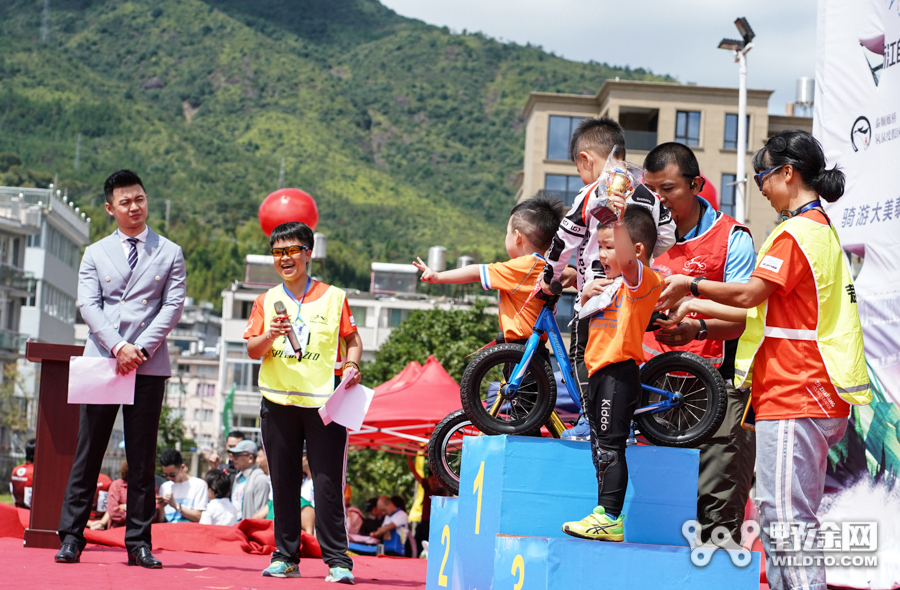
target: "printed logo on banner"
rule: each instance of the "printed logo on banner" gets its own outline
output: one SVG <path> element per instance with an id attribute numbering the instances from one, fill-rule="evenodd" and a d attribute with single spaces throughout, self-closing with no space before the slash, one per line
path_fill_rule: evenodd
<path id="1" fill-rule="evenodd" d="M 851 143 L 854 152 L 858 152 L 861 147 L 863 150 L 868 149 L 872 135 L 872 130 L 870 122 L 866 116 L 859 116 L 854 122 L 851 131 Z"/>

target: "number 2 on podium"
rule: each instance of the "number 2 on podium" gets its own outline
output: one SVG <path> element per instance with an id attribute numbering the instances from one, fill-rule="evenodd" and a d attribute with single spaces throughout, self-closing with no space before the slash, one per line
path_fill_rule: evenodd
<path id="1" fill-rule="evenodd" d="M 445 549 L 444 555 L 439 573 L 438 585 L 442 587 L 447 587 L 448 583 L 448 577 L 443 573 L 449 553 L 450 529 L 448 525 L 445 525 L 442 532 L 441 542 Z"/>
<path id="2" fill-rule="evenodd" d="M 476 512 L 475 535 L 479 534 L 480 526 L 480 519 L 482 499 L 484 472 L 484 462 L 482 460 L 478 474 L 474 481 L 473 494 L 477 491 L 477 505 Z"/>
<path id="3" fill-rule="evenodd" d="M 517 571 L 519 572 L 519 577 L 518 582 L 514 586 L 514 590 L 521 590 L 524 583 L 524 571 L 525 567 L 524 560 L 522 555 L 517 555 L 514 559 L 511 571 L 511 574 L 515 576 Z"/>

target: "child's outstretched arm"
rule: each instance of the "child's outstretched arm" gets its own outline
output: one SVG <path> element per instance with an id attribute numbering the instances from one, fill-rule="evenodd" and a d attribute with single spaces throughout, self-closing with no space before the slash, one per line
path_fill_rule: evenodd
<path id="1" fill-rule="evenodd" d="M 472 264 L 462 268 L 445 271 L 435 271 L 429 267 L 418 257 L 412 264 L 419 270 L 422 271 L 421 281 L 431 283 L 461 284 L 466 283 L 480 282 L 480 265 Z"/>
<path id="2" fill-rule="evenodd" d="M 640 282 L 641 264 L 636 255 L 635 247 L 631 239 L 624 221 L 624 215 L 627 205 L 621 195 L 615 194 L 609 197 L 610 201 L 618 210 L 618 219 L 613 225 L 614 233 L 615 255 L 623 277 L 629 285 L 634 286 Z"/>

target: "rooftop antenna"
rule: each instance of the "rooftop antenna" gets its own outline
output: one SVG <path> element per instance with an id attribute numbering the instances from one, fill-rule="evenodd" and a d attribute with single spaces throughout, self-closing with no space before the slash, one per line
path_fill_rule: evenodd
<path id="1" fill-rule="evenodd" d="M 49 37 L 50 21 L 50 0 L 44 0 L 40 30 L 40 40 L 43 42 L 47 42 Z"/>

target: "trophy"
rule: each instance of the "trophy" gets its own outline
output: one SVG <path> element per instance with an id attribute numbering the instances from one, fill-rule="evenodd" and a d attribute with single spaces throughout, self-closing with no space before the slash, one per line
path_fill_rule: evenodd
<path id="1" fill-rule="evenodd" d="M 622 195 L 624 199 L 631 197 L 635 190 L 637 183 L 642 176 L 642 169 L 636 165 L 615 158 L 619 146 L 615 146 L 606 162 L 600 177 L 600 182 L 597 188 L 589 198 L 588 207 L 589 214 L 594 216 L 602 226 L 613 224 L 618 218 L 619 212 L 613 203 L 611 203 L 609 197 L 617 193 Z"/>

